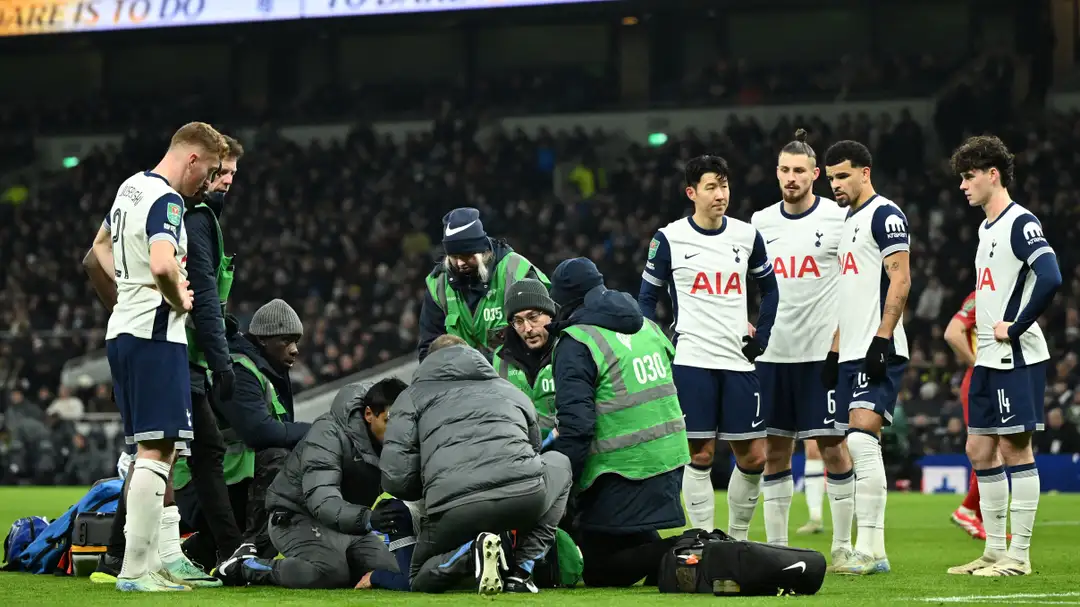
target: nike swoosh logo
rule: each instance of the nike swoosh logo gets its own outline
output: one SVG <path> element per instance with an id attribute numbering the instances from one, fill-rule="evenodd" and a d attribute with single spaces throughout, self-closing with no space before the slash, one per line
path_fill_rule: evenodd
<path id="1" fill-rule="evenodd" d="M 477 220 L 474 220 L 464 225 L 460 226 L 456 228 L 451 228 L 447 225 L 444 232 L 445 236 L 451 236 L 461 232 L 467 229 L 476 223 Z"/>
<path id="2" fill-rule="evenodd" d="M 806 568 L 806 565 L 804 561 L 800 561 L 792 565 L 783 569 L 783 571 L 792 570 L 798 568 L 800 569 L 800 572 L 805 572 Z"/>
<path id="3" fill-rule="evenodd" d="M 752 423 L 752 428 L 755 428 L 762 424 L 764 420 L 759 420 L 757 421 Z"/>
<path id="4" fill-rule="evenodd" d="M 1015 415 L 1010 415 L 1010 416 L 1002 418 L 1001 422 L 1004 424 L 1004 423 L 1008 423 L 1009 421 L 1015 417 Z"/>
<path id="5" fill-rule="evenodd" d="M 703 500 L 699 502 L 691 502 L 690 505 L 692 507 L 700 505 L 706 503 L 707 500 Z"/>
<path id="6" fill-rule="evenodd" d="M 836 420 L 827 418 L 823 420 L 824 425 L 825 424 L 830 424 L 834 423 L 834 421 Z"/>
<path id="7" fill-rule="evenodd" d="M 766 241 L 766 244 L 770 244 L 775 241 L 781 239 L 779 238 L 780 237 L 769 240 Z"/>
<path id="8" fill-rule="evenodd" d="M 853 398 L 866 394 L 870 391 L 868 390 L 864 390 L 866 391 L 861 391 L 853 393 Z"/>
<path id="9" fill-rule="evenodd" d="M 693 257 L 695 257 L 701 253 L 695 253 L 693 254 L 685 254 L 684 257 L 685 259 L 689 259 Z"/>

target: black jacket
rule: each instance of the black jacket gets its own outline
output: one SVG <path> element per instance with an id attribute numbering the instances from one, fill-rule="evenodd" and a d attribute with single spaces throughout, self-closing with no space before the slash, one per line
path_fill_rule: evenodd
<path id="1" fill-rule="evenodd" d="M 680 527 L 686 523 L 680 501 L 682 472 L 680 468 L 642 481 L 630 480 L 614 474 L 601 475 L 588 489 L 577 496 L 577 513 L 576 524 L 579 528 L 610 533 L 626 533 Z M 553 373 L 556 387 L 556 404 L 559 434 L 550 449 L 562 452 L 570 459 L 576 488 L 595 434 L 595 392 L 598 370 L 587 346 L 568 337 L 556 342 Z M 627 334 L 636 333 L 643 325 L 644 319 L 635 299 L 627 293 L 597 287 L 587 293 L 582 304 L 576 310 L 566 309 L 560 312 L 560 319 L 548 326 L 548 332 L 555 336 L 568 326 L 588 324 Z"/>
<path id="2" fill-rule="evenodd" d="M 504 329 L 502 347 L 497 351 L 500 359 L 525 373 L 529 383 L 533 385 L 537 376 L 543 368 L 551 363 L 554 341 L 554 337 L 550 336 L 544 347 L 538 350 L 530 350 L 512 326 L 508 326 Z"/>
<path id="3" fill-rule="evenodd" d="M 365 516 L 381 493 L 379 459 L 382 448 L 374 439 L 363 416 L 364 409 L 363 398 L 371 387 L 371 383 L 360 382 L 347 385 L 338 392 L 329 412 L 316 419 L 310 430 L 290 454 L 267 492 L 266 505 L 268 511 L 283 510 L 305 514 L 340 532 L 354 535 L 366 533 Z"/>
<path id="4" fill-rule="evenodd" d="M 249 448 L 257 450 L 272 448 L 292 449 L 307 433 L 312 424 L 293 421 L 294 404 L 291 382 L 287 373 L 280 374 L 272 368 L 257 346 L 241 333 L 236 333 L 229 338 L 230 352 L 246 355 L 276 389 L 279 400 L 286 412 L 284 420 L 277 420 L 270 412 L 261 387 L 256 376 L 240 363 L 233 363 L 236 377 L 233 398 L 214 406 L 217 414 L 225 423 Z"/>
<path id="5" fill-rule="evenodd" d="M 539 456 L 540 432 L 533 404 L 525 394 L 495 373 L 493 368 L 476 349 L 468 346 L 451 346 L 435 352 L 420 365 L 409 388 L 399 396 L 391 409 L 381 461 L 383 487 L 393 496 L 408 501 L 423 499 L 428 513 L 437 513 L 466 504 L 529 494 L 543 490 L 543 464 Z"/>
<path id="6" fill-rule="evenodd" d="M 419 359 L 422 363 L 433 340 L 446 333 L 445 321 L 446 314 L 432 297 L 430 291 L 425 285 L 424 297 L 419 320 L 419 342 L 418 347 Z M 460 278 L 454 273 L 449 273 L 448 282 L 468 304 L 471 311 L 475 311 L 480 301 L 488 292 L 488 285 L 480 282 L 474 277 Z M 492 272 L 507 254 L 514 250 L 503 241 L 490 238 L 494 255 L 489 268 Z M 436 278 L 446 270 L 441 260 L 428 275 Z M 526 278 L 538 279 L 535 271 L 531 268 Z"/>
<path id="7" fill-rule="evenodd" d="M 221 307 L 219 301 L 216 272 L 219 261 L 219 253 L 210 208 L 189 209 L 185 214 L 184 220 L 187 237 L 187 279 L 194 294 L 193 307 L 190 315 L 194 325 L 197 342 L 203 351 L 210 369 L 214 371 L 223 371 L 231 367 Z M 205 374 L 193 367 L 191 373 L 192 391 L 199 393 L 205 392 Z"/>

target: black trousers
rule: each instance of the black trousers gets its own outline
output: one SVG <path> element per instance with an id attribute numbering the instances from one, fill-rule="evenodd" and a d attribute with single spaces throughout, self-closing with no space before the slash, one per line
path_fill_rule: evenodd
<path id="1" fill-rule="evenodd" d="M 583 581 L 587 587 L 629 587 L 644 579 L 647 586 L 656 586 L 661 558 L 674 544 L 678 537 L 661 538 L 657 531 L 646 531 L 627 534 L 614 534 L 580 530 L 572 535 L 581 551 L 584 560 Z"/>
<path id="2" fill-rule="evenodd" d="M 245 522 L 242 533 L 243 543 L 253 543 L 260 558 L 273 558 L 277 553 L 270 541 L 268 529 L 269 514 L 265 506 L 267 490 L 282 467 L 289 451 L 283 448 L 256 451 L 255 477 L 228 486 L 230 504 L 236 520 Z M 176 502 L 182 517 L 182 527 L 199 534 L 185 543 L 184 550 L 186 555 L 197 564 L 208 570 L 218 562 L 216 558 L 217 548 L 205 514 L 199 502 L 197 493 L 192 483 L 175 492 Z"/>
<path id="3" fill-rule="evenodd" d="M 373 532 L 360 535 L 344 534 L 323 524 L 312 517 L 296 513 L 280 511 L 271 515 L 269 532 L 273 545 L 285 558 L 274 560 L 261 566 L 267 571 L 261 573 L 256 572 L 250 582 L 299 589 L 319 589 L 352 588 L 366 573 L 376 570 L 397 572 L 397 563 L 381 535 Z"/>
<path id="4" fill-rule="evenodd" d="M 199 502 L 218 550 L 218 562 L 227 558 L 242 544 L 242 535 L 234 517 L 227 487 L 224 480 L 223 461 L 226 447 L 207 394 L 192 391 L 192 425 L 194 437 L 188 444 L 191 454 L 187 459 L 192 476 L 191 482 L 198 496 Z M 122 559 L 126 546 L 124 528 L 126 521 L 126 482 L 125 489 L 121 496 L 113 523 L 108 554 Z"/>

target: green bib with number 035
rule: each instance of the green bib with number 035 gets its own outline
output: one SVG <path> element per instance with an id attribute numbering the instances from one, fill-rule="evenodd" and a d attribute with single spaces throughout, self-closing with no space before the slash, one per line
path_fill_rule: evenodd
<path id="1" fill-rule="evenodd" d="M 528 396 L 536 409 L 542 440 L 546 439 L 548 435 L 556 425 L 555 394 L 555 387 L 553 377 L 553 369 L 550 363 L 540 370 L 531 386 L 525 372 L 502 358 L 500 354 L 502 346 L 495 353 L 493 360 L 493 366 L 499 376 L 509 381 Z"/>
<path id="2" fill-rule="evenodd" d="M 444 313 L 446 333 L 460 337 L 474 348 L 487 348 L 491 342 L 491 338 L 508 325 L 503 312 L 505 289 L 511 284 L 523 278 L 533 269 L 544 286 L 551 287 L 548 278 L 521 255 L 511 251 L 496 266 L 493 271 L 487 294 L 482 298 L 476 308 L 475 312 L 471 311 L 468 304 L 455 289 L 450 288 L 445 271 L 441 271 L 434 275 L 429 275 L 426 280 L 432 298 Z"/>
<path id="3" fill-rule="evenodd" d="M 563 330 L 560 339 L 573 339 L 587 346 L 598 371 L 595 393 L 596 422 L 594 439 L 579 482 L 579 489 L 585 490 L 601 475 L 610 473 L 634 480 L 642 480 L 674 470 L 690 462 L 685 425 L 670 367 L 675 348 L 656 324 L 646 318 L 642 328 L 635 334 L 629 335 L 590 325 L 574 325 Z"/>

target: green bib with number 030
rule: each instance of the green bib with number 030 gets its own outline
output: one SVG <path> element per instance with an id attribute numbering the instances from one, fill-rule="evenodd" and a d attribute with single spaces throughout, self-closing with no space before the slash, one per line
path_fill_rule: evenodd
<path id="1" fill-rule="evenodd" d="M 595 393 L 596 422 L 594 439 L 579 482 L 579 489 L 585 490 L 601 475 L 611 473 L 633 480 L 641 480 L 674 470 L 690 462 L 685 425 L 672 375 L 670 362 L 674 354 L 674 347 L 656 324 L 646 318 L 644 325 L 636 334 L 629 335 L 590 325 L 574 325 L 563 330 L 560 339 L 573 339 L 587 346 L 598 371 Z"/>

